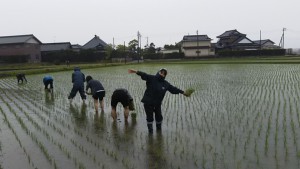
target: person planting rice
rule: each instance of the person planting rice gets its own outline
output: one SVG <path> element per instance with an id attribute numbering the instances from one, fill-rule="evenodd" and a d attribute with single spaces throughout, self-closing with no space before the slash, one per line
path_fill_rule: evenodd
<path id="1" fill-rule="evenodd" d="M 45 77 L 44 75 L 43 82 L 45 87 L 45 91 L 46 90 L 52 91 L 53 89 L 53 80 L 52 76 L 48 75 L 46 75 Z M 48 89 L 48 87 L 50 84 L 50 89 Z"/>
<path id="2" fill-rule="evenodd" d="M 124 108 L 124 117 L 126 122 L 127 120 L 129 115 L 129 111 L 132 110 L 134 110 L 134 106 L 133 99 L 127 90 L 122 88 L 119 88 L 114 91 L 112 96 L 111 99 L 111 109 L 112 107 L 111 115 L 114 121 L 118 118 L 117 117 L 116 108 L 118 103 L 119 103 L 120 101 Z"/>
<path id="3" fill-rule="evenodd" d="M 146 114 L 147 125 L 149 133 L 153 133 L 153 123 L 154 119 L 153 117 L 153 113 L 155 114 L 156 128 L 157 131 L 161 131 L 161 126 L 163 119 L 161 108 L 162 101 L 165 95 L 166 91 L 168 91 L 173 94 L 178 94 L 180 93 L 186 96 L 188 95 L 183 91 L 172 85 L 167 81 L 166 82 L 165 78 L 167 74 L 167 70 L 163 68 L 158 71 L 156 75 L 150 75 L 146 73 L 132 69 L 128 69 L 128 73 L 135 73 L 140 76 L 141 76 L 141 79 L 146 81 L 146 89 L 143 97 L 141 101 L 142 102 L 144 103 L 144 107 Z"/>
<path id="4" fill-rule="evenodd" d="M 91 76 L 87 76 L 86 79 L 87 84 L 86 87 L 86 91 L 89 91 L 87 90 L 91 89 L 91 91 L 90 93 L 86 92 L 88 93 L 86 94 L 91 94 L 94 100 L 94 105 L 96 113 L 98 113 L 98 111 L 99 103 L 100 102 L 101 111 L 103 112 L 104 110 L 104 103 L 105 91 L 103 85 L 98 80 L 94 80 Z M 97 101 L 99 100 L 99 102 Z"/>
<path id="5" fill-rule="evenodd" d="M 27 78 L 26 80 L 25 74 L 21 73 L 20 73 L 16 75 L 18 83 L 19 83 L 21 80 L 22 84 L 24 79 L 27 84 Z"/>
<path id="6" fill-rule="evenodd" d="M 69 93 L 68 99 L 70 99 L 70 100 L 74 98 L 78 91 L 79 91 L 80 94 L 83 101 L 85 102 L 86 98 L 86 96 L 84 90 L 85 75 L 81 72 L 79 67 L 75 67 L 74 70 L 74 72 L 72 74 L 72 79 L 73 87 L 70 94 Z"/>

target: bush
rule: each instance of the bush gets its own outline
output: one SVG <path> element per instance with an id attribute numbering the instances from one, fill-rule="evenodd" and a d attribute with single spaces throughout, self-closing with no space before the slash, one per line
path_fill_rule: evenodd
<path id="1" fill-rule="evenodd" d="M 252 56 L 280 56 L 285 55 L 285 49 L 271 49 L 267 50 L 245 50 L 233 51 L 227 50 L 219 51 L 217 54 L 222 57 L 235 57 Z"/>

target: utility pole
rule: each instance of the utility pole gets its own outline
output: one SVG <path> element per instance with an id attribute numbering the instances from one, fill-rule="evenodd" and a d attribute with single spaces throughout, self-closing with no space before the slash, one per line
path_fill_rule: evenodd
<path id="1" fill-rule="evenodd" d="M 140 46 L 141 42 L 141 35 L 139 31 L 138 31 L 137 35 L 138 39 L 138 62 L 139 64 L 141 50 Z"/>
<path id="2" fill-rule="evenodd" d="M 146 37 L 147 41 L 146 47 L 147 46 L 148 48 L 148 37 Z"/>
<path id="3" fill-rule="evenodd" d="M 284 31 L 286 31 L 286 28 L 283 28 L 283 41 L 282 46 L 284 49 Z"/>
<path id="4" fill-rule="evenodd" d="M 261 37 L 261 29 L 260 32 L 260 50 L 262 50 Z"/>
<path id="5" fill-rule="evenodd" d="M 282 36 L 280 41 L 279 46 L 284 49 L 284 31 L 286 31 L 286 28 L 283 28 L 283 31 Z"/>
<path id="6" fill-rule="evenodd" d="M 124 53 L 125 63 L 126 65 L 126 56 L 127 58 L 126 54 L 125 41 L 124 42 Z"/>
<path id="7" fill-rule="evenodd" d="M 197 49 L 196 54 L 197 52 L 197 57 L 199 57 L 199 43 L 198 34 L 198 30 L 196 31 L 197 35 Z"/>
<path id="8" fill-rule="evenodd" d="M 113 43 L 112 48 L 115 49 L 114 40 L 114 36 L 113 38 Z"/>

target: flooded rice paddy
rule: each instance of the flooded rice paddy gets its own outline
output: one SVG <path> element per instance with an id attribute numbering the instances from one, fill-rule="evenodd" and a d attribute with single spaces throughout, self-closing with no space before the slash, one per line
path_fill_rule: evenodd
<path id="1" fill-rule="evenodd" d="M 198 168 L 219 169 L 273 168 L 277 169 L 286 168 L 292 169 L 300 168 L 300 93 L 299 87 L 300 75 L 300 65 L 280 64 L 179 64 L 176 65 L 137 65 L 81 70 L 86 75 L 90 75 L 95 79 L 100 80 L 106 89 L 105 106 L 105 112 L 95 113 L 92 97 L 88 96 L 87 103 L 83 104 L 78 92 L 71 104 L 67 97 L 72 88 L 71 77 L 71 71 L 67 72 L 51 73 L 54 78 L 54 93 L 49 93 L 43 89 L 42 79 L 45 74 L 27 76 L 28 83 L 18 84 L 15 78 L 0 79 L 0 168 L 34 168 L 89 169 L 94 168 L 113 169 L 117 168 L 134 169 L 144 168 L 155 169 L 167 168 L 172 169 Z M 162 107 L 164 120 L 161 133 L 148 134 L 146 123 L 146 118 L 141 100 L 146 86 L 139 76 L 127 73 L 128 67 L 154 74 L 162 67 L 168 68 L 167 80 L 172 84 L 182 89 L 195 88 L 195 93 L 189 98 L 179 95 L 166 94 Z M 118 121 L 114 123 L 110 115 L 110 97 L 116 88 L 127 88 L 135 100 L 137 118 L 133 121 L 130 116 L 128 122 L 124 122 L 123 109 L 120 103 L 117 108 L 118 114 Z"/>

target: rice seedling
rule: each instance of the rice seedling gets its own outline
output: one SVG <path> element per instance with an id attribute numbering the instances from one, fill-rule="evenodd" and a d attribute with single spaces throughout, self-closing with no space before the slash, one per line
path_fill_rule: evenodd
<path id="1" fill-rule="evenodd" d="M 164 147 L 160 147 L 161 152 L 170 155 L 166 156 L 162 155 L 156 156 L 163 164 L 156 163 L 152 168 L 250 168 L 267 168 L 286 165 L 291 168 L 295 167 L 299 161 L 299 140 L 297 132 L 300 128 L 299 107 L 300 94 L 297 83 L 300 76 L 296 73 L 299 69 L 297 65 L 222 65 L 206 64 L 189 66 L 177 64 L 179 65 L 168 65 L 171 72 L 167 78 L 169 82 L 182 89 L 193 86 L 194 92 L 191 97 L 176 96 L 166 93 L 162 108 L 164 118 L 162 134 Z M 84 70 L 86 74 L 90 74 L 96 79 L 100 79 L 106 89 L 104 118 L 100 120 L 96 118 L 92 100 L 88 100 L 84 109 L 81 103 L 80 96 L 76 96 L 71 104 L 66 97 L 71 87 L 69 80 L 71 72 L 61 72 L 54 74 L 55 80 L 54 101 L 50 102 L 41 85 L 40 79 L 42 75 L 29 76 L 30 83 L 18 86 L 13 79 L 0 79 L 0 108 L 4 109 L 1 114 L 6 125 L 11 131 L 22 150 L 31 165 L 38 168 L 41 166 L 36 164 L 36 157 L 29 153 L 28 148 L 21 140 L 27 135 L 25 141 L 36 145 L 36 149 L 44 152 L 40 158 L 46 158 L 48 153 L 53 168 L 63 168 L 61 162 L 57 160 L 56 153 L 64 161 L 70 161 L 74 168 L 148 168 L 146 161 L 151 161 L 151 154 L 148 150 L 149 146 L 143 105 L 140 101 L 145 89 L 145 83 L 135 76 L 128 76 L 122 71 L 129 67 L 119 67 Z M 129 133 L 121 117 L 116 130 L 112 129 L 110 115 L 110 93 L 116 88 L 127 86 L 135 101 L 136 127 Z M 157 73 L 152 70 L 161 67 L 158 65 L 145 65 L 136 67 L 150 73 Z M 156 141 L 158 133 L 154 133 L 153 138 Z M 122 105 L 117 110 L 122 113 Z M 131 118 L 128 123 L 131 124 L 133 119 Z M 157 148 L 153 148 L 155 153 Z"/>

